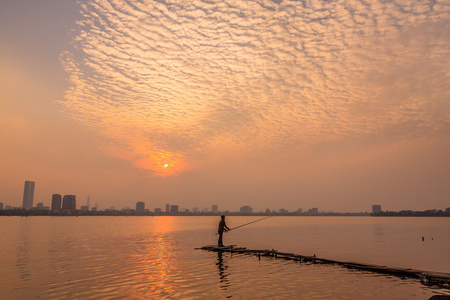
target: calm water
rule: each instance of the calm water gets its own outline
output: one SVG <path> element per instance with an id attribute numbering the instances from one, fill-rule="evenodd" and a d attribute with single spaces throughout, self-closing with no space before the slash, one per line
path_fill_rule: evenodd
<path id="1" fill-rule="evenodd" d="M 436 294 L 450 294 L 450 289 L 421 285 L 421 281 L 347 269 L 332 265 L 307 264 L 283 260 L 225 253 L 214 253 L 193 249 L 200 246 L 217 243 L 215 234 L 219 217 L 0 217 L 0 299 L 64 298 L 89 299 L 127 298 L 132 299 L 177 298 L 220 299 L 229 297 L 239 299 L 286 298 L 307 299 L 426 299 Z M 235 244 L 249 248 L 273 249 L 305 255 L 315 254 L 321 257 L 380 264 L 398 267 L 409 267 L 433 271 L 450 272 L 450 218 L 382 218 L 360 217 L 274 217 L 227 233 L 224 237 L 225 244 Z M 233 227 L 258 219 L 253 217 L 227 217 L 228 226 Z"/>

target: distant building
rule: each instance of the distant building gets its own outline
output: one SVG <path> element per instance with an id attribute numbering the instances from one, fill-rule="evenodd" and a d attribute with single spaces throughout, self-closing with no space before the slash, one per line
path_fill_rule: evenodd
<path id="1" fill-rule="evenodd" d="M 37 203 L 36 207 L 39 211 L 40 210 L 44 209 L 44 205 L 41 201 L 40 203 Z"/>
<path id="2" fill-rule="evenodd" d="M 450 213 L 450 207 L 448 208 L 447 209 L 446 207 L 445 212 Z"/>
<path id="3" fill-rule="evenodd" d="M 170 204 L 166 204 L 166 211 L 167 213 L 170 212 Z"/>
<path id="4" fill-rule="evenodd" d="M 94 212 L 96 212 L 98 210 L 97 206 L 93 206 L 95 207 L 92 207 L 91 211 Z"/>
<path id="5" fill-rule="evenodd" d="M 67 211 L 76 211 L 76 196 L 74 195 L 64 195 L 63 197 L 62 210 Z"/>
<path id="6" fill-rule="evenodd" d="M 90 203 L 90 196 L 87 196 L 87 205 L 89 211 Z"/>
<path id="7" fill-rule="evenodd" d="M 248 206 L 244 206 L 240 208 L 240 213 L 245 214 L 251 214 L 253 211 L 252 207 Z"/>
<path id="8" fill-rule="evenodd" d="M 0 210 L 3 210 L 3 203 L 0 202 Z"/>
<path id="9" fill-rule="evenodd" d="M 381 209 L 381 205 L 372 205 L 372 213 L 378 213 L 382 211 Z"/>
<path id="10" fill-rule="evenodd" d="M 318 214 L 318 208 L 311 208 L 308 212 L 312 215 Z"/>
<path id="11" fill-rule="evenodd" d="M 178 213 L 179 209 L 179 206 L 177 205 L 171 205 L 170 208 L 170 212 L 173 213 Z"/>
<path id="12" fill-rule="evenodd" d="M 265 212 L 266 214 L 270 214 L 271 212 L 272 211 L 268 208 L 266 208 Z"/>
<path id="13" fill-rule="evenodd" d="M 162 210 L 161 208 L 155 208 L 154 211 L 154 213 L 159 214 L 163 211 Z"/>
<path id="14" fill-rule="evenodd" d="M 145 203 L 143 202 L 137 202 L 136 205 L 136 213 L 144 213 L 145 209 Z"/>
<path id="15" fill-rule="evenodd" d="M 212 205 L 211 211 L 214 213 L 217 213 L 218 211 L 218 205 Z"/>
<path id="16" fill-rule="evenodd" d="M 193 207 L 192 209 L 193 213 L 198 213 L 199 212 L 199 208 L 197 207 Z"/>
<path id="17" fill-rule="evenodd" d="M 53 212 L 60 211 L 62 207 L 62 196 L 59 194 L 53 194 L 52 197 L 51 211 Z"/>
<path id="18" fill-rule="evenodd" d="M 89 206 L 88 205 L 84 205 L 80 207 L 80 210 L 83 211 L 89 211 Z"/>
<path id="19" fill-rule="evenodd" d="M 24 187 L 23 202 L 22 208 L 29 210 L 30 209 L 33 207 L 33 201 L 35 185 L 35 182 L 31 181 L 25 181 Z"/>
<path id="20" fill-rule="evenodd" d="M 282 209 L 279 210 L 280 215 L 281 214 L 285 214 L 289 212 L 287 210 L 282 208 Z"/>
<path id="21" fill-rule="evenodd" d="M 303 212 L 302 208 L 299 208 L 297 211 L 297 213 L 301 214 Z"/>

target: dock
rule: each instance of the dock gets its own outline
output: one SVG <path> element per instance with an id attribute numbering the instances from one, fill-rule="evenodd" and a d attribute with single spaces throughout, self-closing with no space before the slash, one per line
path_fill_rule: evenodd
<path id="1" fill-rule="evenodd" d="M 450 273 L 436 272 L 415 269 L 390 267 L 386 266 L 349 261 L 342 261 L 323 258 L 315 256 L 308 256 L 291 253 L 281 252 L 274 249 L 256 250 L 249 249 L 235 245 L 220 247 L 212 245 L 208 246 L 204 246 L 194 249 L 217 252 L 228 252 L 232 253 L 257 256 L 260 260 L 263 257 L 268 257 L 278 259 L 282 259 L 314 264 L 318 263 L 325 264 L 335 264 L 346 268 L 366 271 L 402 277 L 416 278 L 426 285 L 440 285 L 450 287 Z"/>

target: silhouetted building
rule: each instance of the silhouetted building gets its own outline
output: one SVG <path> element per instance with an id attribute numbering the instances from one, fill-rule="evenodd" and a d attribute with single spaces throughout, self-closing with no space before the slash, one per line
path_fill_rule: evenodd
<path id="1" fill-rule="evenodd" d="M 382 211 L 381 209 L 381 205 L 372 205 L 372 213 L 378 213 Z"/>
<path id="2" fill-rule="evenodd" d="M 253 212 L 253 211 L 252 207 L 248 206 L 244 206 L 240 208 L 240 213 L 245 214 L 249 214 Z"/>
<path id="3" fill-rule="evenodd" d="M 39 203 L 37 203 L 36 208 L 39 209 L 43 209 L 44 208 L 44 204 L 41 202 Z"/>
<path id="4" fill-rule="evenodd" d="M 136 205 L 136 213 L 144 213 L 145 209 L 145 203 L 143 202 L 137 202 Z"/>
<path id="5" fill-rule="evenodd" d="M 30 209 L 33 207 L 33 200 L 34 194 L 35 182 L 31 181 L 25 181 L 24 187 L 23 202 L 22 208 L 29 210 Z"/>
<path id="6" fill-rule="evenodd" d="M 300 208 L 297 210 L 297 214 L 298 212 L 299 214 L 303 212 L 302 208 Z"/>
<path id="7" fill-rule="evenodd" d="M 282 209 L 279 210 L 280 214 L 285 214 L 289 212 L 287 210 L 282 208 Z"/>
<path id="8" fill-rule="evenodd" d="M 154 211 L 154 213 L 159 214 L 162 212 L 161 208 L 155 208 Z"/>
<path id="9" fill-rule="evenodd" d="M 192 210 L 194 213 L 198 213 L 199 212 L 199 208 L 197 207 L 193 207 Z"/>
<path id="10" fill-rule="evenodd" d="M 3 203 L 0 203 L 0 210 L 3 210 Z"/>
<path id="11" fill-rule="evenodd" d="M 51 211 L 53 212 L 60 211 L 62 207 L 62 196 L 59 194 L 53 194 L 52 197 Z"/>
<path id="12" fill-rule="evenodd" d="M 318 208 L 312 208 L 310 209 L 309 209 L 308 213 L 312 215 L 314 215 L 318 214 Z"/>
<path id="13" fill-rule="evenodd" d="M 72 211 L 76 211 L 76 196 L 74 195 L 64 195 L 63 197 L 62 210 L 66 211 L 67 210 Z"/>
<path id="14" fill-rule="evenodd" d="M 166 211 L 167 213 L 170 212 L 170 204 L 166 204 Z"/>
<path id="15" fill-rule="evenodd" d="M 80 207 L 80 210 L 86 212 L 84 211 L 89 211 L 89 207 L 90 206 L 84 205 Z"/>
<path id="16" fill-rule="evenodd" d="M 96 206 L 92 207 L 91 211 L 94 212 L 95 212 L 99 209 L 97 208 L 99 207 Z"/>
<path id="17" fill-rule="evenodd" d="M 90 203 L 90 196 L 87 196 L 87 205 L 89 211 Z"/>
<path id="18" fill-rule="evenodd" d="M 170 212 L 173 213 L 178 213 L 179 209 L 179 206 L 177 205 L 171 205 L 170 208 Z"/>
<path id="19" fill-rule="evenodd" d="M 218 211 L 218 205 L 212 205 L 211 211 L 214 213 L 217 213 Z"/>

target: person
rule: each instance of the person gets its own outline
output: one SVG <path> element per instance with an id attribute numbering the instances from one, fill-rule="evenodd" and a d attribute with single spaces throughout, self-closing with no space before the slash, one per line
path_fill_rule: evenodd
<path id="1" fill-rule="evenodd" d="M 224 247 L 222 239 L 223 237 L 223 233 L 224 231 L 227 232 L 230 230 L 227 226 L 225 222 L 225 217 L 223 214 L 219 223 L 218 232 L 219 237 L 218 242 L 218 247 Z"/>

